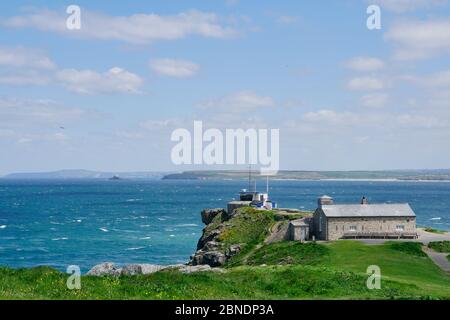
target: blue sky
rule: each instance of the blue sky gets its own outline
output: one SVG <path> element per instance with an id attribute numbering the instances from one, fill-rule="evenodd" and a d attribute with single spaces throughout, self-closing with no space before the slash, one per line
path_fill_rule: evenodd
<path id="1" fill-rule="evenodd" d="M 450 132 L 450 3 L 445 0 L 377 0 L 327 1 L 327 5 L 314 1 L 283 1 L 203 0 L 199 1 L 78 1 L 74 2 L 34 1 L 16 1 L 0 4 L 0 147 L 2 151 L 0 173 L 81 168 L 106 171 L 179 170 L 196 168 L 175 166 L 170 162 L 171 132 L 180 127 L 191 129 L 194 120 L 202 120 L 205 126 L 217 128 L 280 128 L 281 169 L 320 170 L 439 168 L 448 167 Z M 380 5 L 382 14 L 382 30 L 367 30 L 367 6 L 373 3 Z M 67 5 L 81 6 L 81 31 L 65 29 Z"/>

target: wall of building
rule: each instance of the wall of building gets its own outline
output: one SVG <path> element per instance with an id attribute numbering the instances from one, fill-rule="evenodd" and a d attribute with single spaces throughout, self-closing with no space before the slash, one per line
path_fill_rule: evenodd
<path id="1" fill-rule="evenodd" d="M 302 241 L 300 242 L 306 241 L 310 239 L 309 234 L 309 226 L 305 224 L 306 225 L 298 225 L 290 222 L 289 227 L 289 239 L 292 241 Z"/>
<path id="2" fill-rule="evenodd" d="M 337 240 L 342 238 L 346 233 L 381 233 L 379 234 L 388 233 L 392 234 L 411 233 L 416 233 L 416 219 L 413 217 L 390 217 L 358 218 L 340 217 L 342 218 L 327 218 L 327 240 Z M 404 231 L 397 231 L 396 229 L 398 225 L 404 226 Z M 356 226 L 356 231 L 351 231 L 351 226 Z"/>
<path id="3" fill-rule="evenodd" d="M 313 225 L 312 231 L 314 235 L 316 240 L 327 240 L 327 219 L 322 210 L 318 209 L 314 212 Z"/>

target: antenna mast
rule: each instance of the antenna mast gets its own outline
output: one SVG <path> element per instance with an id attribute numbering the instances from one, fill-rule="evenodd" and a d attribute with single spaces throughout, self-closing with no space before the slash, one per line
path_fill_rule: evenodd
<path id="1" fill-rule="evenodd" d="M 248 183 L 248 190 L 250 193 L 251 189 L 251 165 L 249 165 L 248 180 L 249 178 Z"/>

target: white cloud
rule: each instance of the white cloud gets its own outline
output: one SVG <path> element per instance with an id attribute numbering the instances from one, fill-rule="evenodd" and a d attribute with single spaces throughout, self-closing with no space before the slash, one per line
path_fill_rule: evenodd
<path id="1" fill-rule="evenodd" d="M 174 119 L 152 120 L 148 120 L 144 121 L 139 124 L 140 127 L 146 130 L 153 131 L 159 131 L 169 129 L 173 129 L 182 126 L 184 122 L 179 119 L 174 118 Z"/>
<path id="2" fill-rule="evenodd" d="M 377 93 L 373 94 L 370 94 L 366 95 L 361 98 L 361 104 L 366 107 L 371 108 L 381 108 L 385 106 L 388 100 L 388 95 L 383 93 Z"/>
<path id="3" fill-rule="evenodd" d="M 186 78 L 194 76 L 199 70 L 199 66 L 193 62 L 184 60 L 164 59 L 157 59 L 159 60 L 154 60 L 150 62 L 150 68 L 158 74 L 170 77 L 181 78 Z"/>
<path id="4" fill-rule="evenodd" d="M 34 71 L 29 71 L 27 72 L 11 73 L 11 72 L 0 74 L 0 84 L 7 85 L 17 86 L 28 85 L 45 85 L 51 83 L 51 77 L 47 75 Z"/>
<path id="5" fill-rule="evenodd" d="M 384 68 L 384 62 L 381 60 L 377 58 L 371 57 L 356 57 L 347 62 L 346 65 L 349 68 L 356 71 L 365 72 L 376 71 L 381 69 Z"/>
<path id="6" fill-rule="evenodd" d="M 445 128 L 449 127 L 449 123 L 448 119 L 442 118 L 436 117 L 438 116 L 428 115 L 403 114 L 399 115 L 395 118 L 397 124 L 403 127 L 410 128 L 434 129 L 441 128 Z"/>
<path id="7" fill-rule="evenodd" d="M 438 89 L 439 88 L 450 88 L 450 70 L 449 70 L 439 72 L 420 78 L 415 77 L 415 81 L 421 85 L 426 87 Z"/>
<path id="8" fill-rule="evenodd" d="M 360 123 L 360 119 L 359 115 L 354 113 L 345 111 L 343 112 L 338 112 L 338 111 L 323 109 L 325 110 L 321 110 L 307 113 L 302 116 L 303 120 L 310 123 L 320 123 L 326 125 L 332 125 L 337 126 L 346 125 L 344 126 L 358 124 Z"/>
<path id="9" fill-rule="evenodd" d="M 438 55 L 450 53 L 450 16 L 445 19 L 431 19 L 426 21 L 416 20 L 406 20 L 397 23 L 386 33 L 386 39 L 395 45 L 394 57 L 399 60 L 413 60 L 430 58 Z"/>
<path id="10" fill-rule="evenodd" d="M 12 127 L 21 126 L 25 127 L 34 126 L 39 126 L 39 127 L 51 124 L 57 125 L 70 120 L 76 120 L 86 115 L 86 111 L 78 108 L 70 108 L 52 100 L 48 100 L 40 99 L 36 100 L 28 99 L 6 98 L 0 98 L 0 125 L 3 127 Z"/>
<path id="11" fill-rule="evenodd" d="M 216 14 L 192 10 L 173 15 L 143 14 L 136 14 L 129 16 L 110 16 L 82 9 L 82 24 L 80 30 L 72 31 L 67 29 L 65 23 L 66 23 L 67 15 L 55 11 L 35 9 L 21 15 L 0 20 L 0 25 L 11 28 L 34 28 L 42 31 L 53 32 L 85 38 L 101 40 L 115 40 L 138 44 L 144 44 L 162 40 L 170 40 L 181 39 L 191 35 L 196 35 L 213 38 L 226 38 L 236 35 L 237 31 L 230 27 L 222 25 L 221 20 Z"/>
<path id="12" fill-rule="evenodd" d="M 14 48 L 0 47 L 0 65 L 4 66 L 13 67 L 25 67 L 41 69 L 53 69 L 56 67 L 53 61 L 42 53 L 41 51 L 32 49 L 22 48 L 23 47 Z"/>
<path id="13" fill-rule="evenodd" d="M 140 93 L 139 88 L 143 85 L 143 80 L 137 75 L 120 68 L 116 67 L 102 73 L 91 70 L 85 70 L 67 69 L 59 71 L 56 76 L 58 81 L 69 90 L 81 94 L 94 94 L 98 93 L 102 94 L 113 93 L 130 93 L 135 94 Z"/>
<path id="14" fill-rule="evenodd" d="M 328 127 L 333 130 L 337 128 L 345 128 L 353 132 L 359 128 L 370 129 L 381 129 L 385 131 L 390 130 L 396 131 L 400 127 L 404 129 L 437 129 L 448 128 L 450 125 L 450 120 L 448 116 L 414 113 L 416 114 L 406 113 L 402 114 L 386 113 L 377 113 L 373 112 L 369 113 L 364 112 L 342 111 L 326 110 L 326 109 L 304 114 L 302 118 L 305 124 L 321 125 L 317 130 L 324 130 Z"/>
<path id="15" fill-rule="evenodd" d="M 348 89 L 355 91 L 371 91 L 384 89 L 385 85 L 383 81 L 377 78 L 371 77 L 357 77 L 350 80 L 347 85 Z"/>
<path id="16" fill-rule="evenodd" d="M 255 93 L 251 91 L 242 91 L 227 95 L 220 98 L 212 99 L 205 101 L 199 106 L 203 108 L 214 109 L 214 108 L 228 111 L 250 111 L 255 110 L 259 108 L 270 107 L 274 106 L 275 104 L 274 100 L 269 96 L 262 96 Z"/>
<path id="17" fill-rule="evenodd" d="M 380 5 L 384 9 L 399 13 L 410 11 L 423 8 L 428 8 L 441 5 L 448 3 L 448 0 L 371 0 L 369 3 L 374 4 L 374 3 Z"/>

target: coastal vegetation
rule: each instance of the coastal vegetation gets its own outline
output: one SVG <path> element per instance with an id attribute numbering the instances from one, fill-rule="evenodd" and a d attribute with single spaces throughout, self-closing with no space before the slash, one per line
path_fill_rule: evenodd
<path id="1" fill-rule="evenodd" d="M 425 227 L 424 230 L 425 231 L 430 233 L 441 234 L 445 234 L 448 232 L 441 230 L 440 230 L 433 228 L 429 227 Z"/>
<path id="2" fill-rule="evenodd" d="M 430 242 L 427 246 L 437 252 L 446 253 L 450 253 L 450 241 L 437 241 L 435 242 Z"/>
<path id="3" fill-rule="evenodd" d="M 223 252 L 238 244 L 241 250 L 227 260 L 221 272 L 200 272 L 185 274 L 175 270 L 165 270 L 146 275 L 126 276 L 82 276 L 80 290 L 68 290 L 66 284 L 68 275 L 47 267 L 28 269 L 16 269 L 0 268 L 0 299 L 205 299 L 450 299 L 450 277 L 432 262 L 421 250 L 421 244 L 408 242 L 387 242 L 383 244 L 368 245 L 358 241 L 339 241 L 326 243 L 272 242 L 266 241 L 274 226 L 285 222 L 272 211 L 260 212 L 246 208 L 231 217 L 215 216 L 205 229 L 206 235 L 215 230 L 222 230 L 216 237 Z M 372 265 L 378 266 L 381 271 L 382 282 L 380 290 L 369 290 L 366 285 L 368 277 L 367 268 Z M 447 251 L 449 243 L 431 244 Z"/>

